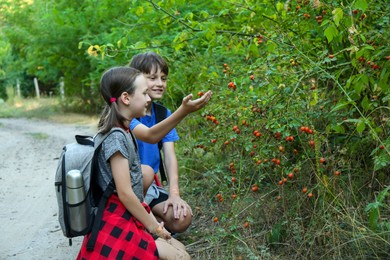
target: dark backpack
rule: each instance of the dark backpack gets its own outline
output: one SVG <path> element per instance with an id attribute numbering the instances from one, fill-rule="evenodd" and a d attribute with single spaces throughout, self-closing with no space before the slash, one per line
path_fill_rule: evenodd
<path id="1" fill-rule="evenodd" d="M 153 102 L 152 105 L 153 103 L 155 113 L 156 123 L 157 124 L 162 121 L 167 117 L 167 107 L 166 109 L 163 105 Z M 166 174 L 165 171 L 164 163 L 162 159 L 162 158 L 161 150 L 163 145 L 161 139 L 158 143 L 159 153 L 160 157 L 160 161 L 159 170 L 161 178 L 162 183 L 166 182 L 167 180 Z"/>
<path id="2" fill-rule="evenodd" d="M 97 183 L 97 177 L 99 173 L 98 160 L 98 155 L 101 149 L 103 141 L 112 133 L 118 131 L 123 133 L 128 141 L 130 141 L 129 135 L 122 128 L 115 128 L 103 135 L 96 135 L 95 137 L 78 135 L 75 136 L 76 142 L 64 146 L 59 161 L 55 177 L 55 187 L 57 200 L 59 211 L 58 217 L 63 234 L 69 239 L 69 244 L 72 245 L 72 237 L 83 236 L 92 233 L 87 245 L 88 250 L 93 250 L 99 229 L 105 205 L 108 199 L 116 188 L 112 179 L 106 190 L 103 191 Z M 80 173 L 83 186 L 80 186 L 80 182 L 76 181 L 75 176 Z M 75 204 L 74 200 L 78 201 Z"/>

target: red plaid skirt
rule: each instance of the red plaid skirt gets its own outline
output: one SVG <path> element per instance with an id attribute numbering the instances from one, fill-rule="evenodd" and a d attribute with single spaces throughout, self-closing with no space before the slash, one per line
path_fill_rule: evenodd
<path id="1" fill-rule="evenodd" d="M 79 253 L 77 257 L 78 260 L 85 259 L 130 259 L 134 260 L 139 259 L 158 259 L 158 253 L 156 244 L 151 234 L 146 231 L 144 225 L 131 215 L 120 201 L 117 195 L 111 195 L 107 202 L 104 211 L 100 230 L 99 230 L 95 246 L 93 251 L 88 251 L 86 246 L 90 235 L 85 236 Z M 149 207 L 143 203 L 143 205 L 149 213 L 150 211 Z"/>

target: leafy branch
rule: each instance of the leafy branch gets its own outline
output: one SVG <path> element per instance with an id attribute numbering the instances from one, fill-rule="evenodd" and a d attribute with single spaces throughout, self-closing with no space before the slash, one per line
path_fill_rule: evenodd
<path id="1" fill-rule="evenodd" d="M 152 4 L 155 9 L 164 13 L 181 24 L 185 27 L 189 29 L 194 32 L 202 32 L 203 30 L 198 29 L 194 28 L 186 23 L 181 19 L 178 18 L 164 9 L 159 6 L 151 0 L 148 0 L 148 2 Z M 258 35 L 253 34 L 241 33 L 241 32 L 226 30 L 216 30 L 215 32 L 218 34 L 229 34 L 242 36 L 251 37 L 255 37 Z"/>

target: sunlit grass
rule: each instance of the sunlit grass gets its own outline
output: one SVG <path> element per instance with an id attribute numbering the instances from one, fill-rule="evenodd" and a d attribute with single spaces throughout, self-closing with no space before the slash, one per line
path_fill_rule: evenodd
<path id="1" fill-rule="evenodd" d="M 73 113 L 64 112 L 61 106 L 60 99 L 56 98 L 39 98 L 19 99 L 15 98 L 11 104 L 7 102 L 0 104 L 0 118 L 35 118 L 44 120 L 48 120 L 61 123 L 75 123 L 96 124 L 98 120 L 98 115 L 89 115 Z"/>
<path id="2" fill-rule="evenodd" d="M 27 133 L 25 134 L 29 135 L 33 138 L 37 140 L 43 140 L 48 138 L 48 135 L 44 133 Z"/>

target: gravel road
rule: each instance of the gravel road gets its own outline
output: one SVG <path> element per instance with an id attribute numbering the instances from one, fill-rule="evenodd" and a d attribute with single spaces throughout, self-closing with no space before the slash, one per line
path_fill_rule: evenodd
<path id="1" fill-rule="evenodd" d="M 57 205 L 54 184 L 54 178 L 59 156 L 64 145 L 74 141 L 75 134 L 87 134 L 92 135 L 96 130 L 94 124 L 61 124 L 37 120 L 21 119 L 0 119 L 0 245 L 0 259 L 75 259 L 81 244 L 82 238 L 73 239 L 73 246 L 70 247 L 68 239 L 64 237 L 58 223 L 57 214 Z"/>

